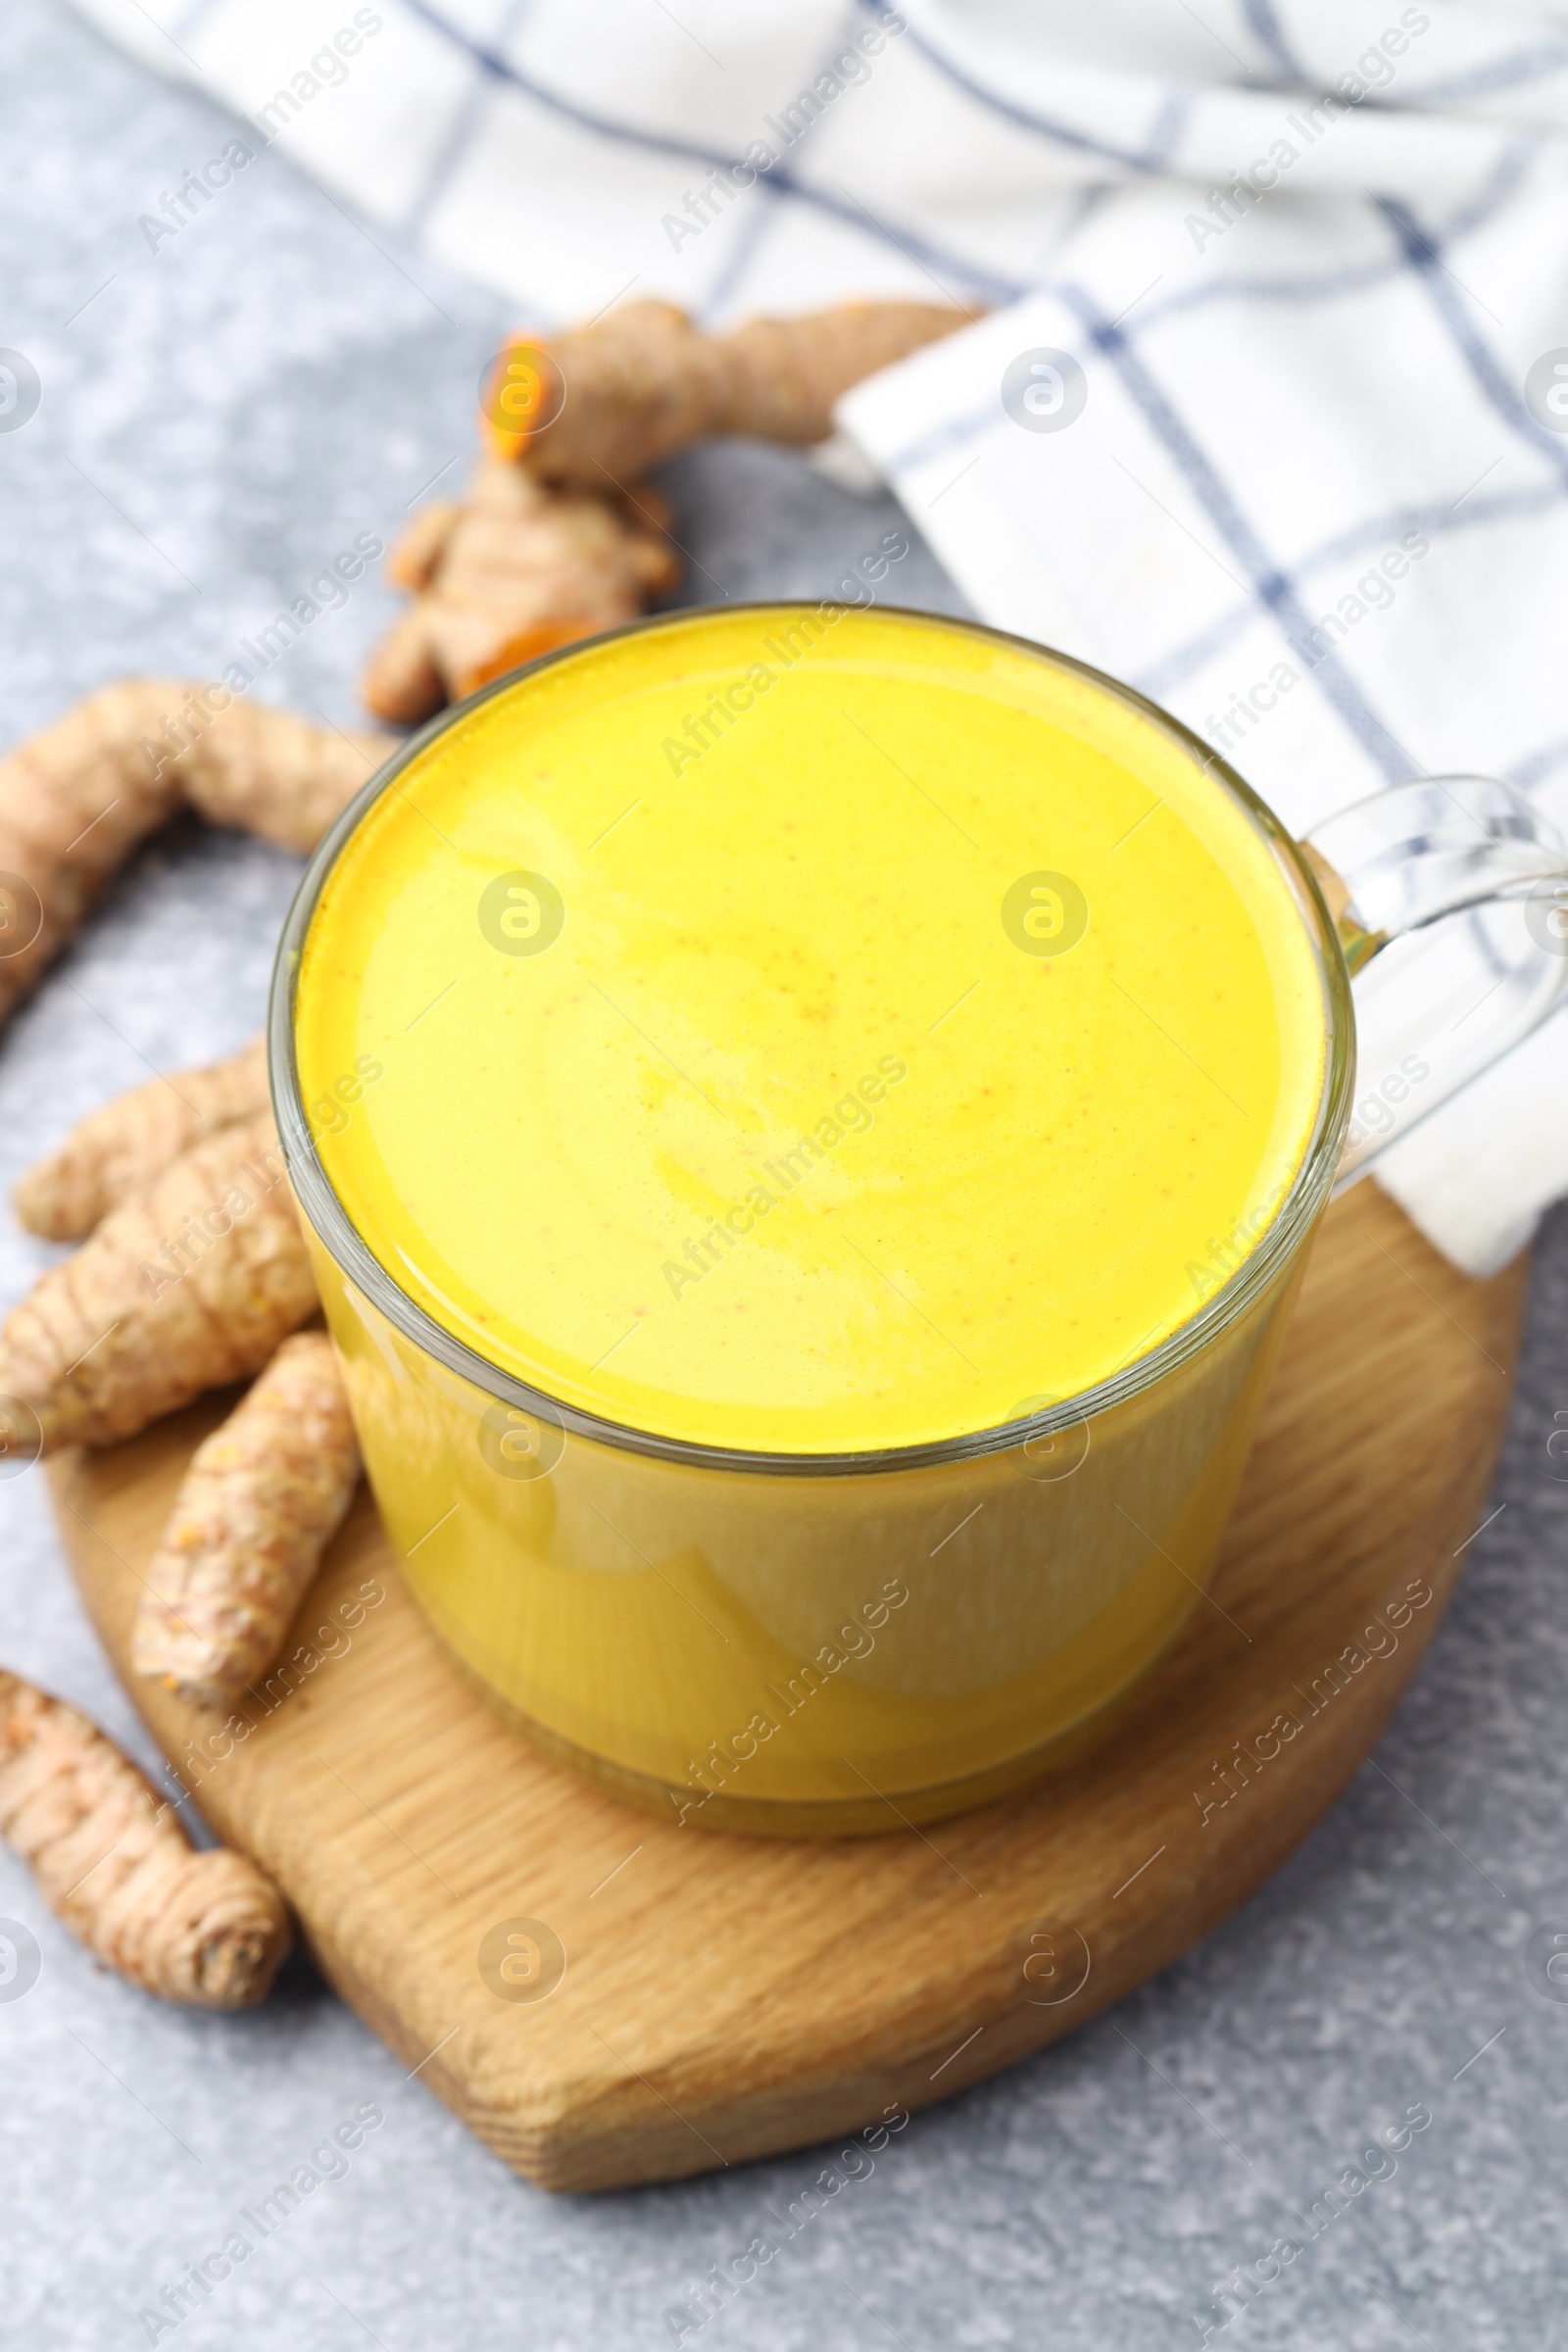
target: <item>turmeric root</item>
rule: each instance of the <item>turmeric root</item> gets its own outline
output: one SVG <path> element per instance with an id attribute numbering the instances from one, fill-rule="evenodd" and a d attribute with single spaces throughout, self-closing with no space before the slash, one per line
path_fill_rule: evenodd
<path id="1" fill-rule="evenodd" d="M 396 739 L 365 730 L 341 731 L 267 706 L 235 701 L 172 759 L 188 805 L 209 822 L 249 832 L 300 856 L 310 852 L 372 773 L 398 748 Z M 187 731 L 194 732 L 196 719 L 180 713 Z"/>
<path id="2" fill-rule="evenodd" d="M 639 480 L 651 466 L 701 439 L 718 434 L 743 434 L 804 447 L 830 435 L 834 404 L 853 384 L 971 321 L 976 314 L 944 306 L 907 302 L 856 303 L 793 318 L 755 318 L 724 336 L 706 336 L 680 308 L 656 300 L 638 300 L 547 342 L 518 337 L 501 355 L 483 400 L 487 436 L 497 455 L 523 466 L 542 481 L 602 487 Z"/>
<path id="3" fill-rule="evenodd" d="M 678 561 L 662 534 L 668 515 L 662 502 L 646 490 L 627 497 L 549 491 L 514 466 L 493 459 L 480 462 L 466 506 L 443 504 L 421 511 L 391 554 L 388 571 L 417 599 L 383 640 L 366 673 L 362 689 L 368 706 L 382 718 L 409 725 L 534 656 L 634 617 L 678 579 Z"/>
<path id="4" fill-rule="evenodd" d="M 130 679 L 91 694 L 60 719 L 0 760 L 0 1022 L 31 989 L 133 847 L 185 802 L 214 822 L 241 827 L 299 852 L 310 848 L 391 747 L 378 736 L 349 737 L 214 688 Z"/>
<path id="5" fill-rule="evenodd" d="M 236 1410 L 197 1448 L 152 1566 L 134 1628 L 132 1657 L 136 1674 L 163 1683 L 195 1706 L 229 1706 L 275 1659 L 292 1618 L 349 1506 L 360 1474 L 360 1457 L 331 1341 L 321 1332 L 287 1339 Z"/>
<path id="6" fill-rule="evenodd" d="M 479 466 L 467 505 L 436 504 L 418 514 L 388 560 L 391 577 L 417 598 L 372 657 L 362 686 L 368 707 L 386 720 L 412 724 L 523 661 L 635 617 L 679 577 L 662 502 L 641 482 L 648 466 L 708 434 L 744 433 L 805 446 L 829 435 L 836 399 L 864 376 L 970 321 L 966 311 L 914 303 L 858 304 L 793 319 L 756 319 L 725 336 L 708 337 L 674 305 L 642 300 L 545 344 L 519 337 L 502 353 L 485 393 L 484 416 L 491 460 Z"/>
<path id="7" fill-rule="evenodd" d="M 224 1061 L 155 1079 L 117 1098 L 78 1122 L 56 1152 L 27 1171 L 15 1189 L 14 1200 L 20 1222 L 32 1233 L 53 1241 L 78 1240 L 89 1234 L 105 1215 L 162 1173 L 182 1152 L 219 1130 L 268 1109 L 269 1098 L 265 1038 L 259 1038 Z"/>
<path id="8" fill-rule="evenodd" d="M 0 1392 L 12 1412 L 35 1417 L 44 1452 L 75 1441 L 101 1446 L 133 1434 L 204 1391 L 255 1373 L 318 1305 L 315 1283 L 270 1114 L 239 1121 L 183 1152 L 154 1181 L 112 1211 L 76 1254 L 48 1270 L 0 1330 Z"/>
<path id="9" fill-rule="evenodd" d="M 168 2000 L 223 2009 L 244 2007 L 264 1998 L 291 1940 L 287 1916 L 279 1891 L 248 1859 L 227 1849 L 193 1851 L 177 1817 L 127 1758 L 79 1712 L 11 1673 L 0 1671 L 0 1835 L 32 1869 L 48 1904 L 96 1957 L 141 1987 Z"/>

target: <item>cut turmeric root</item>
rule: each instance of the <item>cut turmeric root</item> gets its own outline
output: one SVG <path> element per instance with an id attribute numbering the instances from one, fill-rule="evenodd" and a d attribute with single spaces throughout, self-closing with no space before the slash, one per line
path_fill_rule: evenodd
<path id="1" fill-rule="evenodd" d="M 466 505 L 441 504 L 420 513 L 392 552 L 388 567 L 393 580 L 416 597 L 376 651 L 362 682 L 366 704 L 382 718 L 409 725 L 534 656 L 633 618 L 678 580 L 679 564 L 663 533 L 668 512 L 650 491 L 627 497 L 551 491 L 509 463 L 491 459 L 479 463 Z"/>
<path id="2" fill-rule="evenodd" d="M 643 300 L 544 343 L 520 337 L 502 353 L 485 393 L 484 416 L 490 458 L 479 466 L 466 504 L 435 504 L 417 514 L 389 559 L 390 576 L 417 599 L 373 655 L 362 689 L 368 707 L 386 720 L 412 724 L 526 660 L 635 617 L 679 578 L 662 501 L 643 482 L 648 467 L 709 434 L 748 434 L 802 447 L 829 436 L 837 398 L 863 377 L 971 320 L 968 311 L 915 303 L 854 304 L 804 318 L 753 320 L 725 336 L 707 336 L 674 305 Z"/>
<path id="3" fill-rule="evenodd" d="M 99 690 L 0 760 L 0 1022 L 30 990 L 137 843 L 186 804 L 215 823 L 239 827 L 296 851 L 308 851 L 391 748 L 382 737 L 346 735 L 213 688 L 155 680 L 129 680 Z"/>
<path id="4" fill-rule="evenodd" d="M 851 387 L 908 354 L 972 322 L 977 312 L 908 301 L 859 302 L 791 318 L 755 318 L 726 334 L 709 337 L 678 307 L 656 300 L 638 300 L 547 341 L 519 336 L 500 356 L 483 403 L 487 435 L 497 455 L 523 466 L 542 481 L 605 488 L 639 481 L 650 466 L 708 436 L 741 434 L 806 447 L 831 435 L 835 403 Z"/>
<path id="5" fill-rule="evenodd" d="M 82 1714 L 17 1676 L 0 1670 L 0 1836 L 31 1867 L 46 1901 L 96 1957 L 141 1988 L 172 2001 L 223 2009 L 241 2008 L 263 1999 L 291 1941 L 286 1909 L 277 1888 L 246 1858 L 227 1849 L 193 1851 L 178 1819 L 130 1761 Z"/>
<path id="6" fill-rule="evenodd" d="M 317 1306 L 316 1287 L 270 1115 L 259 1114 L 237 1122 L 183 1152 L 154 1181 L 112 1211 L 75 1255 L 47 1271 L 0 1329 L 0 1396 L 12 1426 L 31 1427 L 42 1452 L 75 1441 L 99 1446 L 132 1435 L 204 1391 L 254 1374 Z"/>
<path id="7" fill-rule="evenodd" d="M 126 1093 L 82 1119 L 54 1153 L 25 1173 L 15 1189 L 14 1201 L 20 1222 L 30 1232 L 53 1241 L 80 1240 L 109 1213 L 161 1174 L 186 1149 L 224 1128 L 268 1109 L 269 1098 L 265 1039 L 259 1038 L 223 1061 L 153 1080 Z"/>
<path id="8" fill-rule="evenodd" d="M 305 1333 L 286 1340 L 234 1413 L 196 1449 L 148 1578 L 134 1629 L 131 1660 L 137 1675 L 161 1682 L 194 1705 L 228 1706 L 272 1664 L 324 1551 L 348 1510 L 360 1473 L 359 1452 L 333 1348 L 323 1333 Z"/>

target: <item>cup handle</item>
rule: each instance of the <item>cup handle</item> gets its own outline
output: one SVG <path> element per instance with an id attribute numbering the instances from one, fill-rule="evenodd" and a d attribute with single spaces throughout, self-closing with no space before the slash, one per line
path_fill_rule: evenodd
<path id="1" fill-rule="evenodd" d="M 1328 906 L 1355 985 L 1357 1066 L 1355 1105 L 1336 1179 L 1337 1192 L 1365 1172 L 1378 1152 L 1456 1093 L 1568 999 L 1568 848 L 1528 799 L 1504 781 L 1476 775 L 1444 775 L 1388 787 L 1325 821 L 1300 846 Z M 1436 953 L 1431 926 L 1469 912 L 1469 958 Z"/>

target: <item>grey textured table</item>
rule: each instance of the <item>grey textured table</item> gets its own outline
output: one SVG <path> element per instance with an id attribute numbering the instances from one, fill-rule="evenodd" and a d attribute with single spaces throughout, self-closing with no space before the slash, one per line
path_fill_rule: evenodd
<path id="1" fill-rule="evenodd" d="M 1182 1964 L 1068 2043 L 917 2119 L 689 2343 L 760 2347 L 1096 2346 L 1126 2352 L 1209 2341 L 1371 2352 L 1422 2341 L 1442 2352 L 1567 2344 L 1568 2012 L 1528 1940 L 1540 1922 L 1568 1921 L 1567 1465 L 1546 1445 L 1568 1422 L 1568 1216 L 1556 1215 L 1538 1248 L 1530 1336 L 1500 1481 L 1436 1650 L 1373 1764 L 1266 1891 Z M 9 739 L 122 671 L 216 675 L 232 648 L 362 529 L 389 538 L 423 486 L 468 446 L 476 372 L 508 322 L 495 302 L 358 225 L 271 156 L 153 257 L 135 218 L 222 141 L 221 116 L 143 74 L 43 0 L 13 0 L 0 38 L 6 190 L 0 340 L 34 360 L 44 401 L 25 429 L 0 438 L 0 581 Z M 662 2189 L 559 2202 L 516 2181 L 432 2100 L 298 1960 L 266 2009 L 238 2021 L 170 2013 L 97 1974 L 0 1854 L 0 1910 L 37 1935 L 43 1971 L 24 1999 L 0 1999 L 0 2305 L 10 2345 L 110 2347 L 149 2341 L 137 2315 L 362 2101 L 386 2115 L 359 2155 L 176 2330 L 179 2345 L 266 2352 L 650 2346 L 674 2340 L 664 2313 L 813 2179 L 831 2148 Z M 116 1087 L 237 1044 L 255 1025 L 294 866 L 254 844 L 188 828 L 153 845 L 0 1047 L 0 1179 Z M 733 448 L 672 469 L 696 595 L 821 592 L 890 519 L 775 456 Z M 0 1485 L 0 1651 L 148 1750 L 73 1595 L 36 1472 Z M 369 578 L 267 673 L 268 697 L 349 720 L 358 664 L 392 607 Z M 1431 2122 L 1225 2330 L 1215 2282 L 1303 2230 L 1296 2218 L 1411 2105 Z M 14 1299 L 48 1253 L 0 1220 L 0 1298 Z M 900 581 L 905 601 L 957 607 L 934 564 L 916 553 Z"/>

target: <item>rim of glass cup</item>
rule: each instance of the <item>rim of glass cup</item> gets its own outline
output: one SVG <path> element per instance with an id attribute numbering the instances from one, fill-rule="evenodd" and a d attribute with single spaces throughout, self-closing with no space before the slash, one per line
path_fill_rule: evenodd
<path id="1" fill-rule="evenodd" d="M 815 1453 L 744 1448 L 675 1438 L 621 1423 L 562 1400 L 506 1371 L 446 1330 L 388 1274 L 349 1217 L 321 1164 L 304 1108 L 295 1053 L 295 1000 L 303 948 L 326 878 L 368 810 L 432 742 L 527 676 L 629 635 L 676 629 L 713 617 L 710 607 L 654 613 L 543 654 L 488 682 L 416 730 L 366 783 L 318 845 L 304 873 L 284 924 L 272 976 L 268 1018 L 270 1081 L 279 1137 L 297 1200 L 318 1240 L 356 1288 L 412 1344 L 492 1397 L 578 1437 L 677 1464 L 774 1475 L 825 1476 L 899 1472 L 1005 1452 L 1081 1425 L 1138 1396 L 1198 1355 L 1267 1289 L 1314 1219 L 1334 1180 L 1352 1100 L 1354 1017 L 1348 968 L 1316 877 L 1294 838 L 1262 800 L 1202 739 L 1148 697 L 1080 660 L 1016 634 L 913 608 L 840 606 L 966 633 L 1064 669 L 1135 710 L 1185 750 L 1241 808 L 1284 872 L 1313 945 L 1324 1008 L 1326 1048 L 1322 1082 L 1310 1139 L 1287 1192 L 1239 1267 L 1191 1318 L 1105 1379 L 1032 1414 L 970 1432 L 890 1447 Z M 836 600 L 760 599 L 721 607 L 723 616 L 821 612 Z"/>

